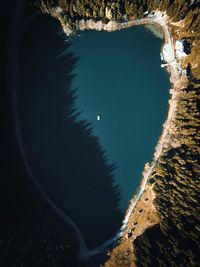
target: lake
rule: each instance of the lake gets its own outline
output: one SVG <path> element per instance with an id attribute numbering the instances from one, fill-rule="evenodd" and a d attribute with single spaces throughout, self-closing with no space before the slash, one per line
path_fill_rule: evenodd
<path id="1" fill-rule="evenodd" d="M 54 20 L 40 15 L 24 33 L 19 53 L 20 79 L 20 88 L 17 93 L 20 125 L 23 142 L 23 148 L 35 178 L 39 183 L 42 189 L 61 210 L 70 217 L 80 230 L 86 243 L 89 248 L 99 245 L 115 235 L 120 228 L 125 210 L 139 185 L 144 164 L 152 159 L 154 149 L 162 130 L 162 125 L 166 117 L 169 86 L 168 75 L 161 67 L 160 52 L 162 41 L 149 32 L 143 26 L 111 33 L 103 32 L 87 31 L 76 37 L 71 38 L 58 34 L 60 27 Z M 101 119 L 97 120 L 98 114 Z"/>

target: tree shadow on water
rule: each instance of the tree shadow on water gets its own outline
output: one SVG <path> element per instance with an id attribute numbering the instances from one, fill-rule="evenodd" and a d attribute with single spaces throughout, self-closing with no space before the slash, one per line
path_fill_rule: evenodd
<path id="1" fill-rule="evenodd" d="M 69 51 L 70 44 L 65 42 L 57 33 L 58 28 L 58 24 L 51 19 L 43 16 L 38 16 L 25 33 L 21 44 L 19 61 L 20 65 L 20 78 L 21 82 L 18 94 L 18 101 L 21 129 L 25 151 L 30 164 L 35 175 L 39 181 L 44 191 L 53 199 L 56 204 L 72 218 L 79 228 L 88 246 L 92 247 L 105 241 L 114 235 L 119 228 L 122 221 L 122 213 L 117 209 L 120 198 L 119 188 L 113 185 L 113 172 L 116 166 L 107 164 L 106 155 L 96 137 L 92 135 L 90 125 L 86 122 L 75 122 L 77 117 L 76 110 L 74 110 L 75 92 L 71 85 L 74 77 L 73 72 L 75 68 L 78 58 Z M 65 49 L 66 51 L 65 55 L 58 57 Z"/>

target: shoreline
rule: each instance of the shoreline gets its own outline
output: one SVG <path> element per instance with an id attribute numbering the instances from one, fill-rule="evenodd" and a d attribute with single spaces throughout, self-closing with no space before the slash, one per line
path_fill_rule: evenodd
<path id="1" fill-rule="evenodd" d="M 148 182 L 151 178 L 154 170 L 160 157 L 164 154 L 169 147 L 173 147 L 172 141 L 170 140 L 170 136 L 174 134 L 173 123 L 176 116 L 177 102 L 178 96 L 178 92 L 182 87 L 182 83 L 185 85 L 187 81 L 185 77 L 183 82 L 181 78 L 182 70 L 176 58 L 174 43 L 175 41 L 171 35 L 170 30 L 168 25 L 169 19 L 165 12 L 156 11 L 157 16 L 155 19 L 149 18 L 138 20 L 126 22 L 117 26 L 117 23 L 115 23 L 105 26 L 90 21 L 89 23 L 81 23 L 79 26 L 79 30 L 90 30 L 88 29 L 101 30 L 114 31 L 141 25 L 150 25 L 156 28 L 158 28 L 163 37 L 163 44 L 161 47 L 161 53 L 167 65 L 167 71 L 169 75 L 170 87 L 169 91 L 170 95 L 168 102 L 168 109 L 165 122 L 164 122 L 161 134 L 155 147 L 154 153 L 150 162 L 146 163 L 142 175 L 141 181 L 136 194 L 133 197 L 128 207 L 118 235 L 118 238 L 122 241 L 129 232 L 128 226 L 131 224 L 130 220 L 134 215 L 137 211 L 137 206 L 145 192 L 149 191 L 152 196 L 152 203 L 150 203 L 151 209 L 155 211 L 156 214 L 156 209 L 153 203 L 154 197 L 155 199 L 155 194 L 153 190 L 153 186 L 149 186 Z M 158 216 L 154 214 L 153 223 L 146 222 L 146 223 L 131 240 L 132 241 L 138 236 L 140 235 L 148 228 L 159 222 Z M 177 143 L 176 146 L 180 146 Z"/>
<path id="2" fill-rule="evenodd" d="M 175 121 L 176 115 L 177 105 L 178 93 L 184 86 L 182 86 L 182 81 L 185 86 L 187 81 L 184 77 L 184 81 L 181 80 L 181 75 L 177 74 L 174 70 L 174 66 L 170 64 L 172 62 L 168 62 L 167 71 L 169 75 L 170 87 L 169 91 L 170 95 L 168 102 L 168 110 L 166 115 L 166 119 L 163 125 L 162 131 L 155 147 L 153 156 L 151 161 L 145 164 L 144 170 L 143 170 L 141 182 L 137 192 L 131 201 L 126 213 L 124 220 L 125 224 L 123 228 L 122 238 L 124 239 L 126 234 L 130 232 L 128 228 L 132 228 L 133 227 L 128 227 L 130 219 L 134 214 L 132 213 L 137 212 L 137 206 L 144 193 L 148 190 L 152 191 L 151 192 L 154 196 L 151 203 L 156 211 L 156 209 L 153 203 L 153 199 L 155 198 L 155 194 L 153 190 L 153 185 L 149 187 L 148 182 L 150 179 L 160 157 L 167 151 L 169 147 L 176 147 L 180 145 L 179 143 L 175 143 L 169 138 L 174 134 L 173 123 L 174 119 Z M 162 25 L 157 22 L 153 22 L 149 24 L 153 27 L 158 27 L 161 31 L 164 40 L 163 44 L 161 48 L 161 54 L 165 46 L 168 42 L 167 37 L 166 30 L 168 30 L 171 40 L 173 45 L 174 42 L 174 40 L 170 34 L 169 29 L 164 28 Z M 146 229 L 158 223 L 160 218 L 157 218 L 158 221 L 150 225 L 146 225 L 146 227 L 142 227 L 141 231 L 130 240 L 133 241 L 138 236 L 142 234 Z M 176 60 L 175 55 L 175 50 L 174 45 L 171 47 L 173 47 L 174 60 Z M 141 192 L 143 194 L 140 196 Z"/>

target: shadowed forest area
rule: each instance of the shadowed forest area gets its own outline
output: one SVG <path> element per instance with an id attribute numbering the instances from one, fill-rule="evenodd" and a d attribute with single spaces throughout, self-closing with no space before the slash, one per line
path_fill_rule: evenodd
<path id="1" fill-rule="evenodd" d="M 88 244 L 94 245 L 95 241 L 99 243 L 111 236 L 118 230 L 122 216 L 116 208 L 119 197 L 118 190 L 112 187 L 112 174 L 113 166 L 107 166 L 103 152 L 94 138 L 90 138 L 88 126 L 80 124 L 74 124 L 74 119 L 70 110 L 73 100 L 73 92 L 70 88 L 71 79 L 70 72 L 77 59 L 72 55 L 68 54 L 65 58 L 56 59 L 56 56 L 66 48 L 64 41 L 57 34 L 60 25 L 52 19 L 40 15 L 36 15 L 32 8 L 25 6 L 20 22 L 14 20 L 13 14 L 17 14 L 10 3 L 9 6 L 5 5 L 2 21 L 3 48 L 1 55 L 3 66 L 2 70 L 3 74 L 1 96 L 1 122 L 2 130 L 0 134 L 1 148 L 0 212 L 0 266 L 6 267 L 29 266 L 79 266 L 76 257 L 79 249 L 72 229 L 67 225 L 56 215 L 39 194 L 29 177 L 20 153 L 17 140 L 12 103 L 12 90 L 17 90 L 19 113 L 25 152 L 30 162 L 34 172 L 44 189 L 55 202 L 73 219 L 79 221 L 81 231 L 86 231 Z M 29 21 L 28 27 L 21 38 L 19 36 L 21 28 Z M 41 134 L 35 130 L 36 122 L 40 119 Z M 43 103 L 33 101 L 36 94 L 41 95 Z M 35 120 L 29 115 L 34 114 L 33 103 L 38 105 L 34 106 L 37 114 Z M 14 69 L 13 65 L 18 61 L 18 68 Z M 14 87 L 10 88 L 10 81 L 14 81 Z M 38 142 L 33 143 L 33 137 L 38 138 Z M 72 138 L 77 137 L 76 142 L 72 142 Z M 80 170 L 76 165 L 79 160 Z M 78 206 L 77 213 L 72 214 Z M 84 155 L 86 150 L 89 158 Z M 33 21 L 29 20 L 33 14 Z M 27 101 L 33 99 L 32 104 Z M 30 124 L 24 125 L 29 120 Z M 43 141 L 44 147 L 40 146 Z M 15 40 L 18 36 L 19 42 Z M 43 174 L 47 175 L 45 180 Z M 48 95 L 48 100 L 44 101 Z M 62 202 L 64 197 L 66 202 Z M 78 211 L 82 212 L 79 216 Z M 21 105 L 23 101 L 23 109 Z"/>
<path id="2" fill-rule="evenodd" d="M 2 77 L 0 75 L 1 84 L 0 107 L 1 124 L 0 139 L 0 145 L 1 149 L 0 158 L 0 252 L 0 267 L 12 267 L 27 266 L 31 267 L 40 266 L 78 266 L 76 259 L 78 249 L 73 232 L 65 225 L 44 201 L 38 193 L 29 178 L 22 159 L 17 142 L 16 135 L 12 103 L 11 99 L 12 90 L 15 90 L 17 83 L 14 84 L 14 88 L 11 88 L 10 81 L 15 81 L 18 70 L 14 68 L 17 58 L 17 49 L 18 43 L 16 40 L 19 35 L 21 24 L 17 26 L 17 11 L 15 21 L 14 8 L 14 2 L 2 4 L 1 14 L 0 18 L 1 24 L 0 32 L 2 37 L 1 48 L 1 60 L 0 64 Z M 31 9 L 26 7 L 24 11 L 28 16 L 36 13 Z"/>

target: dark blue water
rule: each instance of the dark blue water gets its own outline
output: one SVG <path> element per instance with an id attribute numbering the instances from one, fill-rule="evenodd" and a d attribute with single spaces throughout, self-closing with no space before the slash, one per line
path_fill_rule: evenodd
<path id="1" fill-rule="evenodd" d="M 141 180 L 141 174 L 145 164 L 152 159 L 155 146 L 161 133 L 163 123 L 166 116 L 169 84 L 167 74 L 160 66 L 160 49 L 162 44 L 162 40 L 157 38 L 143 27 L 137 27 L 133 28 L 111 33 L 90 31 L 82 33 L 81 37 L 74 39 L 72 43 L 72 51 L 79 55 L 79 60 L 75 72 L 76 76 L 73 82 L 73 87 L 77 89 L 76 94 L 77 98 L 74 105 L 81 112 L 78 116 L 78 121 L 85 120 L 91 123 L 93 136 L 97 136 L 100 144 L 106 152 L 108 162 L 117 165 L 114 172 L 115 184 L 120 186 L 122 198 L 119 205 L 122 210 L 126 209 L 130 200 L 136 191 Z M 97 115 L 101 115 L 101 121 L 97 120 Z"/>

